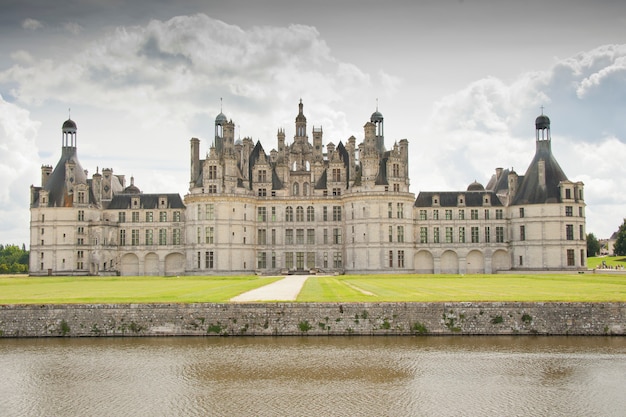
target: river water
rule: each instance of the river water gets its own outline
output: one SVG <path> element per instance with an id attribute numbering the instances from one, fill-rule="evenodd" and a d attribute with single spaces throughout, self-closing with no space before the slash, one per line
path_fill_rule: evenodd
<path id="1" fill-rule="evenodd" d="M 139 338 L 29 339 L 0 339 L 0 416 L 234 416 L 626 416 L 626 337 L 468 337 L 356 337 Z"/>

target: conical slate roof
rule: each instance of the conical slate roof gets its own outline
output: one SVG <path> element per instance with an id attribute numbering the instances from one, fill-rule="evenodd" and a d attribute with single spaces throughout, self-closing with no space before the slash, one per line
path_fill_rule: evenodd
<path id="1" fill-rule="evenodd" d="M 560 202 L 560 194 L 559 183 L 568 179 L 551 152 L 550 140 L 544 141 L 537 141 L 537 150 L 534 158 L 527 170 L 522 180 L 515 197 L 513 204 L 534 204 L 553 203 Z M 543 186 L 540 178 L 541 162 L 543 160 L 545 176 L 545 186 Z"/>

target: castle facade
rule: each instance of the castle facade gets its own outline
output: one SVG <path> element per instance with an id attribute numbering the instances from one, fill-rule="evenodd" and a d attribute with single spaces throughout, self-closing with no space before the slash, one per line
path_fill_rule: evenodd
<path id="1" fill-rule="evenodd" d="M 487 273 L 512 270 L 586 270 L 585 206 L 582 183 L 569 181 L 551 152 L 550 120 L 543 114 L 536 119 L 536 154 L 524 175 L 499 167 L 485 186 L 473 181 L 464 191 L 421 191 L 416 198 L 409 190 L 409 145 L 406 139 L 396 141 L 390 150 L 385 148 L 383 115 L 376 110 L 365 125 L 360 143 L 353 135 L 343 143 L 324 143 L 322 127 L 308 127 L 303 104 L 300 100 L 292 142 L 286 140 L 285 129 L 278 129 L 276 147 L 267 153 L 260 142 L 247 138 L 234 140 L 235 124 L 222 113 L 216 117 L 214 137 L 202 159 L 200 139 L 191 138 L 189 192 L 183 197 L 170 193 L 143 194 L 131 178 L 128 186 L 125 177 L 105 168 L 89 177 L 77 158 L 77 125 L 70 119 L 62 124 L 62 154 L 56 166 L 42 165 L 41 186 L 31 186 L 30 275 L 177 275 L 323 273 Z"/>

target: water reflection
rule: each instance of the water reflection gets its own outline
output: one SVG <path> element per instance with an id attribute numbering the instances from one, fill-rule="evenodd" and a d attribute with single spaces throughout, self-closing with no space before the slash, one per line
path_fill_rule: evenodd
<path id="1" fill-rule="evenodd" d="M 623 390 L 626 381 L 626 338 L 580 337 L 356 337 L 208 338 L 46 339 L 0 340 L 0 416 L 44 415 L 65 416 L 118 416 L 297 415 L 344 416 L 348 415 L 427 416 L 540 415 L 592 415 L 619 416 L 626 407 Z"/>

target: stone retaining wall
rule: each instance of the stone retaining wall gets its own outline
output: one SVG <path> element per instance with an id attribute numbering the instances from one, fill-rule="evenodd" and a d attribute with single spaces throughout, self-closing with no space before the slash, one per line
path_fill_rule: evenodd
<path id="1" fill-rule="evenodd" d="M 457 303 L 331 303 L 181 304 L 0 305 L 0 337 L 117 336 L 192 336 L 231 335 L 401 335 L 422 334 L 445 335 L 500 335 L 523 334 L 558 335 L 626 335 L 626 303 L 565 303 L 465 302 Z"/>

